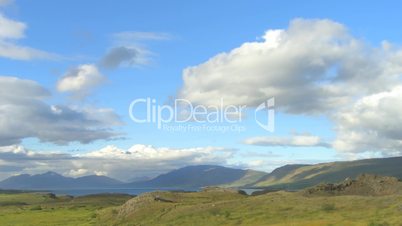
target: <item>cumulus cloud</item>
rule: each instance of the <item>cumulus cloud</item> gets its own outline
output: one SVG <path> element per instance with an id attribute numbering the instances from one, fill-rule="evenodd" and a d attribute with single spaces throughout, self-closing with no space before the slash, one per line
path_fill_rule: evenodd
<path id="1" fill-rule="evenodd" d="M 73 177 L 78 177 L 86 175 L 88 173 L 88 169 L 78 168 L 80 169 L 71 169 L 68 173 L 64 173 L 67 175 Z M 96 175 L 98 174 L 93 173 Z"/>
<path id="2" fill-rule="evenodd" d="M 21 39 L 25 37 L 25 31 L 27 27 L 25 23 L 17 21 L 12 20 L 5 17 L 4 15 L 0 14 L 0 57 L 8 58 L 18 60 L 25 60 L 51 58 L 55 58 L 56 56 L 55 54 L 51 54 L 44 51 L 16 44 L 16 41 Z M 4 4 L 9 1 L 2 1 L 0 4 Z"/>
<path id="3" fill-rule="evenodd" d="M 317 114 L 326 113 L 346 104 L 356 95 L 370 94 L 393 84 L 398 78 L 396 72 L 400 72 L 400 66 L 390 61 L 394 57 L 393 53 L 371 47 L 351 35 L 344 25 L 328 20 L 316 20 L 294 19 L 286 30 L 268 30 L 263 37 L 262 41 L 248 42 L 226 53 L 220 53 L 200 65 L 186 68 L 183 73 L 183 86 L 178 96 L 200 104 L 219 105 L 219 101 L 222 97 L 226 104 L 257 106 L 268 98 L 275 97 L 277 101 L 277 108 L 285 112 L 295 114 Z"/>
<path id="4" fill-rule="evenodd" d="M 24 30 L 26 29 L 26 25 L 24 23 L 8 19 L 2 15 L 0 15 L 0 27 L 2 28 L 0 31 L 0 38 L 3 39 L 19 39 L 24 37 Z"/>
<path id="5" fill-rule="evenodd" d="M 8 145 L 20 143 L 23 138 L 37 138 L 44 142 L 50 142 L 58 144 L 65 144 L 76 141 L 83 143 L 89 143 L 95 140 L 102 139 L 110 139 L 120 136 L 110 128 L 121 124 L 119 117 L 110 109 L 80 108 L 72 107 L 61 105 L 50 105 L 45 102 L 46 98 L 50 97 L 50 93 L 44 88 L 34 81 L 21 79 L 14 77 L 0 76 L 0 145 Z"/>
<path id="6" fill-rule="evenodd" d="M 80 98 L 84 97 L 90 93 L 94 88 L 102 84 L 106 79 L 106 77 L 102 75 L 96 66 L 91 64 L 84 64 L 76 67 L 70 70 L 63 76 L 58 80 L 57 87 L 58 91 L 63 92 L 67 92 L 72 93 L 74 97 L 78 97 Z"/>
<path id="7" fill-rule="evenodd" d="M 220 154 L 226 154 L 222 157 L 229 157 L 232 152 L 233 151 L 222 148 L 212 147 L 204 147 L 183 149 L 161 148 L 156 148 L 150 145 L 135 145 L 127 150 L 123 150 L 118 148 L 114 146 L 108 146 L 104 148 L 97 151 L 87 153 L 83 156 L 104 158 L 125 159 L 130 159 L 134 160 L 138 159 L 147 160 L 173 160 L 178 159 L 183 160 L 187 158 L 193 159 L 194 163 L 206 161 L 211 161 L 218 156 L 211 155 L 217 151 L 221 151 Z"/>
<path id="8" fill-rule="evenodd" d="M 332 147 L 339 151 L 350 153 L 377 152 L 383 155 L 401 155 L 402 130 L 398 128 L 400 116 L 400 93 L 402 69 L 402 50 L 386 41 L 377 46 L 371 45 L 352 35 L 344 25 L 330 20 L 318 20 L 296 19 L 291 21 L 287 29 L 267 31 L 261 40 L 246 43 L 228 52 L 218 54 L 202 64 L 186 68 L 183 72 L 183 85 L 178 95 L 193 102 L 208 105 L 219 105 L 219 101 L 223 98 L 225 104 L 244 105 L 255 107 L 269 98 L 275 97 L 277 110 L 290 114 L 296 114 L 308 116 L 316 115 L 325 116 L 334 123 L 337 139 L 330 144 L 323 143 L 316 137 L 300 140 L 295 137 L 259 137 L 246 140 L 248 144 L 275 146 L 317 146 Z"/>
<path id="9" fill-rule="evenodd" d="M 354 153 L 363 152 L 380 152 L 384 155 L 402 155 L 402 129 L 400 125 L 402 124 L 402 85 L 398 85 L 388 91 L 378 93 L 364 97 L 358 100 L 352 107 L 344 109 L 334 116 L 334 120 L 336 124 L 337 137 L 333 144 L 335 148 L 343 152 L 350 152 Z"/>
<path id="10" fill-rule="evenodd" d="M 328 147 L 332 146 L 329 143 L 322 141 L 320 137 L 312 135 L 293 135 L 289 137 L 266 136 L 264 137 L 255 137 L 249 138 L 243 141 L 246 144 L 262 146 L 271 146 L 294 147 Z"/>
<path id="11" fill-rule="evenodd" d="M 122 180 L 127 180 L 134 177 L 155 176 L 161 173 L 181 167 L 193 164 L 225 164 L 228 158 L 232 156 L 233 150 L 216 147 L 204 147 L 177 149 L 178 148 L 160 148 L 147 145 L 135 145 L 126 150 L 113 146 L 108 146 L 104 148 L 84 154 L 80 154 L 74 155 L 62 153 L 52 153 L 38 152 L 27 150 L 22 146 L 15 146 L 0 147 L 0 167 L 9 167 L 9 172 L 0 171 L 0 179 L 14 174 L 27 173 L 42 173 L 46 171 L 54 171 L 69 176 L 80 176 L 94 174 L 101 175 L 105 175 Z"/>

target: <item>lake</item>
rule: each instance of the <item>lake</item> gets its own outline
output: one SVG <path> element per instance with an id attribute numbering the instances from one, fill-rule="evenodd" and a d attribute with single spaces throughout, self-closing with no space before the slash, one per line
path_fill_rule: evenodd
<path id="1" fill-rule="evenodd" d="M 55 190 L 50 190 L 50 193 L 51 192 L 58 195 L 65 195 L 80 196 L 93 194 L 108 193 L 120 193 L 134 195 L 138 195 L 142 193 L 150 192 L 155 191 L 198 191 L 202 190 L 199 188 L 159 188 L 151 189 L 129 188 L 116 188 L 114 189 L 77 189 Z M 250 195 L 252 192 L 261 190 L 263 189 L 241 189 Z"/>
<path id="2" fill-rule="evenodd" d="M 114 189 L 77 189 L 55 190 L 49 190 L 49 192 L 51 192 L 57 195 L 65 195 L 80 196 L 93 194 L 108 193 L 120 193 L 134 195 L 138 195 L 142 193 L 150 192 L 155 191 L 179 191 L 177 190 L 184 191 L 198 191 L 201 189 L 193 188 L 195 189 L 189 188 L 184 189 L 164 188 L 147 189 L 127 188 L 116 188 Z"/>

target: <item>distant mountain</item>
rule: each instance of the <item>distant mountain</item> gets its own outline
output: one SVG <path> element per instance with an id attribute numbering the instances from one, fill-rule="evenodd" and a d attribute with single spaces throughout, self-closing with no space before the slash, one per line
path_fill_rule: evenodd
<path id="1" fill-rule="evenodd" d="M 85 187 L 106 187 L 120 185 L 124 183 L 122 182 L 117 180 L 106 176 L 88 175 L 90 176 L 86 176 L 80 177 L 75 179 L 74 183 L 78 186 Z"/>
<path id="2" fill-rule="evenodd" d="M 396 177 L 402 180 L 402 157 L 394 157 L 392 158 L 385 158 L 369 159 L 353 161 L 335 162 L 310 165 L 286 165 L 276 169 L 256 182 L 249 185 L 255 187 L 266 187 L 282 189 L 299 189 L 308 187 L 323 183 L 333 183 L 341 181 L 347 178 L 353 179 L 360 175 L 365 173 Z"/>
<path id="3" fill-rule="evenodd" d="M 53 172 L 46 172 L 48 173 L 34 175 L 24 174 L 10 177 L 0 182 L 0 188 L 5 189 L 41 189 L 45 190 L 54 189 L 71 189 L 94 188 L 99 188 L 112 187 L 117 186 L 122 184 L 122 182 L 116 180 L 105 176 L 98 176 L 94 175 L 75 178 L 65 177 L 57 173 Z"/>
<path id="4" fill-rule="evenodd" d="M 239 179 L 235 181 L 228 183 L 224 184 L 220 184 L 220 186 L 225 187 L 243 187 L 249 184 L 255 183 L 255 182 L 260 180 L 262 178 L 268 174 L 266 172 L 251 170 L 246 170 L 245 174 Z"/>
<path id="5" fill-rule="evenodd" d="M 8 178 L 0 183 L 0 189 L 39 189 L 43 190 L 60 189 L 105 188 L 172 188 L 176 189 L 197 188 L 208 186 L 237 187 L 261 187 L 275 189 L 282 189 L 295 190 L 313 186 L 322 183 L 333 183 L 341 181 L 347 178 L 353 179 L 362 174 L 373 174 L 385 176 L 390 176 L 402 179 L 402 157 L 395 157 L 393 158 L 387 158 L 369 159 L 354 161 L 334 162 L 311 165 L 286 165 L 278 168 L 269 173 L 251 170 L 237 169 L 213 165 L 200 165 L 184 167 L 158 176 L 152 179 L 128 183 L 124 183 L 105 176 L 97 176 L 93 175 L 76 178 L 65 177 L 59 174 L 52 172 L 48 172 L 43 174 L 33 175 L 24 174 Z"/>
<path id="6" fill-rule="evenodd" d="M 277 168 L 270 173 L 262 177 L 258 180 L 256 182 L 252 182 L 250 183 L 255 183 L 257 182 L 258 185 L 263 184 L 269 184 L 279 182 L 277 181 L 281 180 L 290 174 L 294 171 L 300 168 L 309 166 L 311 165 L 301 164 L 293 164 L 291 165 L 287 165 Z"/>
<path id="7" fill-rule="evenodd" d="M 147 181 L 151 179 L 152 179 L 152 177 L 146 176 L 141 176 L 137 177 L 134 177 L 126 181 L 131 182 L 136 182 L 143 181 Z"/>
<path id="8" fill-rule="evenodd" d="M 197 188 L 207 186 L 215 186 L 240 187 L 255 182 L 267 174 L 259 171 L 236 169 L 219 166 L 209 165 L 199 165 L 197 166 L 190 166 L 178 169 L 158 176 L 152 179 L 142 178 L 146 180 L 124 184 L 124 183 L 105 176 L 99 176 L 93 175 L 76 178 L 66 177 L 54 172 L 49 172 L 42 174 L 32 175 L 24 174 L 10 177 L 0 182 L 0 189 L 23 189 L 27 190 L 31 189 L 40 190 L 72 189 L 95 188 L 178 188 Z"/>
<path id="9" fill-rule="evenodd" d="M 188 166 L 160 175 L 153 179 L 147 181 L 130 183 L 126 186 L 140 188 L 195 188 L 207 186 L 229 186 L 230 184 L 240 186 L 256 181 L 266 174 L 258 171 L 248 170 L 236 169 L 213 165 L 198 165 L 196 166 Z"/>

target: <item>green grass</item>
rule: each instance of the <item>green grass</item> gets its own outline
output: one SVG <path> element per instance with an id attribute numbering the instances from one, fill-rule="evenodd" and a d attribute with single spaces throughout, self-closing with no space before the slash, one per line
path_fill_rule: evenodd
<path id="1" fill-rule="evenodd" d="M 96 225 L 96 219 L 98 215 L 98 211 L 103 208 L 120 205 L 122 204 L 132 197 L 127 195 L 102 195 L 86 196 L 74 198 L 67 196 L 54 197 L 50 195 L 42 193 L 20 193 L 16 194 L 0 194 L 0 225 L 4 226 L 33 225 L 47 225 L 51 226 L 62 225 Z"/>
<path id="2" fill-rule="evenodd" d="M 201 225 L 217 226 L 224 225 L 253 225 L 257 226 L 272 225 L 298 225 L 303 226 L 326 225 L 354 225 L 358 226 L 379 225 L 402 225 L 402 196 L 365 197 L 361 196 L 311 197 L 306 197 L 298 193 L 276 192 L 259 196 L 241 196 L 233 194 L 225 195 L 202 193 L 176 194 L 175 203 L 165 203 L 155 202 L 140 204 L 141 208 L 126 215 L 119 214 L 120 208 L 113 208 L 104 210 L 99 218 L 98 224 L 103 225 L 173 225 Z M 158 195 L 165 198 L 163 194 Z M 168 199 L 170 194 L 166 194 Z M 216 199 L 211 199 L 212 195 Z"/>
<path id="3" fill-rule="evenodd" d="M 208 191 L 210 192 L 157 192 L 146 194 L 136 198 L 126 195 L 93 195 L 74 198 L 67 196 L 53 197 L 47 194 L 35 193 L 0 194 L 0 226 L 31 225 L 97 225 L 164 226 L 192 225 L 197 226 L 225 226 L 238 225 L 257 226 L 272 225 L 309 226 L 320 225 L 375 226 L 402 225 L 402 196 L 383 196 L 379 197 L 357 196 L 316 196 L 310 197 L 304 196 L 300 193 L 278 192 L 270 193 L 258 196 L 247 196 L 231 192 Z"/>

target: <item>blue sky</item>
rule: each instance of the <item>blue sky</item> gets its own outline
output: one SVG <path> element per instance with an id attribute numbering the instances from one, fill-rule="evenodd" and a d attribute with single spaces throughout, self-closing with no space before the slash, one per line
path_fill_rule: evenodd
<path id="1" fill-rule="evenodd" d="M 262 43 L 264 34 L 269 30 L 281 29 L 286 32 L 292 22 L 302 17 L 302 22 L 293 26 L 295 31 L 321 23 L 317 34 L 327 31 L 326 27 L 334 28 L 332 35 L 350 44 L 357 42 L 365 46 L 349 52 L 345 49 L 345 55 L 331 62 L 333 55 L 313 57 L 331 61 L 323 70 L 329 71 L 333 68 L 344 67 L 351 71 L 345 60 L 349 55 L 356 54 L 355 60 L 370 65 L 369 61 L 383 54 L 389 54 L 389 62 L 399 61 L 401 37 L 398 30 L 402 17 L 399 11 L 401 5 L 396 1 L 306 1 L 302 2 L 288 1 L 132 1 L 52 1 L 48 0 L 34 1 L 15 1 L 2 5 L 0 12 L 4 18 L 26 24 L 23 37 L 0 37 L 0 41 L 36 49 L 47 53 L 46 57 L 33 56 L 28 59 L 18 59 L 5 55 L 0 58 L 1 76 L 33 81 L 50 92 L 50 96 L 42 101 L 49 105 L 60 105 L 75 109 L 111 109 L 120 123 L 102 124 L 97 129 L 106 127 L 120 136 L 91 139 L 88 143 L 72 138 L 60 144 L 59 139 L 49 138 L 43 139 L 42 133 L 21 135 L 18 142 L 4 144 L 21 146 L 25 149 L 43 154 L 58 152 L 66 153 L 75 157 L 96 151 L 108 146 L 114 146 L 122 150 L 128 150 L 135 144 L 150 145 L 156 149 L 164 147 L 176 150 L 181 150 L 198 147 L 218 147 L 234 151 L 231 155 L 219 160 L 221 164 L 269 171 L 278 166 L 289 163 L 310 163 L 367 157 L 397 155 L 397 145 L 387 145 L 401 140 L 382 136 L 375 137 L 386 143 L 387 148 L 375 147 L 370 150 L 363 146 L 355 147 L 356 142 L 346 144 L 352 148 L 344 148 L 344 144 L 334 145 L 338 137 L 360 137 L 360 129 L 366 127 L 379 133 L 389 124 L 372 126 L 366 123 L 355 127 L 336 118 L 337 112 L 351 115 L 359 112 L 342 112 L 345 106 L 354 106 L 352 102 L 331 108 L 313 113 L 286 104 L 301 102 L 285 94 L 274 95 L 277 104 L 275 133 L 268 132 L 256 125 L 253 114 L 255 98 L 249 98 L 250 110 L 241 125 L 247 128 L 242 132 L 191 132 L 171 133 L 158 129 L 154 124 L 137 124 L 131 121 L 128 112 L 129 104 L 136 98 L 154 97 L 159 104 L 167 103 L 171 98 L 196 96 L 190 90 L 204 90 L 206 96 L 213 95 L 204 70 L 214 73 L 218 70 L 223 74 L 214 79 L 216 85 L 240 81 L 237 77 L 225 73 L 228 68 L 238 67 L 242 70 L 241 65 L 227 65 L 217 60 L 217 69 L 200 66 L 221 53 L 228 53 L 246 43 Z M 98 84 L 92 83 L 88 89 L 77 94 L 79 98 L 73 97 L 74 90 L 60 91 L 58 85 L 62 79 L 72 75 L 83 65 L 91 65 L 99 71 Z M 146 60 L 145 63 L 128 63 L 112 68 L 101 68 L 101 60 L 119 45 L 147 52 L 133 60 Z M 335 95 L 357 100 L 395 88 L 379 81 L 377 86 L 367 91 L 351 94 L 339 93 Z M 19 168 L 15 171 L 4 173 L 33 172 L 49 169 L 72 175 L 81 167 L 85 168 L 84 174 L 92 174 L 97 169 L 86 169 L 82 164 L 73 171 L 68 171 L 70 166 L 60 169 L 53 169 L 50 163 L 45 167 Z M 326 82 L 337 85 L 336 89 L 345 90 L 355 86 L 356 81 L 363 86 L 372 87 L 364 84 L 368 79 L 363 77 L 348 81 L 342 79 L 336 80 L 318 80 L 311 84 Z M 184 69 L 195 66 L 194 76 L 198 84 L 208 84 L 195 87 L 183 79 Z M 292 142 L 292 137 L 302 139 L 319 138 L 319 142 L 303 144 Z M 214 91 L 223 96 L 238 95 L 220 87 Z M 123 32 L 136 36 L 123 41 L 115 36 Z M 253 77 L 253 68 L 245 68 L 250 74 L 245 82 L 262 78 Z M 164 167 L 161 171 L 187 164 L 183 161 Z M 264 137 L 264 142 L 244 142 L 254 137 Z M 384 40 L 392 44 L 392 51 L 384 47 Z M 290 61 L 286 65 L 298 67 L 298 62 Z M 23 130 L 25 121 L 14 127 Z M 383 71 L 391 71 L 382 67 L 387 63 L 377 66 Z M 348 135 L 344 128 L 357 132 Z M 270 74 L 269 67 L 264 75 L 269 79 Z M 307 94 L 304 102 L 313 102 Z M 201 97 L 193 99 L 205 105 Z M 400 74 L 399 69 L 392 69 L 393 74 Z M 117 172 L 104 172 L 116 177 Z M 2 120 L 9 121 L 4 113 Z M 267 90 L 257 85 L 256 89 Z M 339 32 L 338 24 L 343 27 Z M 239 60 L 255 59 L 251 57 Z M 313 70 L 322 70 L 321 66 Z M 148 36 L 140 38 L 140 34 Z M 293 32 L 286 34 L 291 37 Z M 212 163 L 208 161 L 198 163 Z"/>

